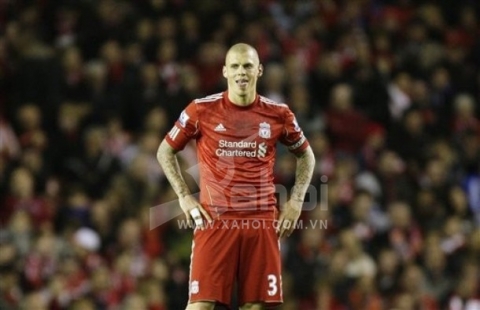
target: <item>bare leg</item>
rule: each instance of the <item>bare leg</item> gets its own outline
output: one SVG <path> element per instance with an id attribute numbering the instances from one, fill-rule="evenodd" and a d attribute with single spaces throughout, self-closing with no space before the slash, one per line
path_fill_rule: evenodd
<path id="1" fill-rule="evenodd" d="M 189 303 L 186 308 L 186 310 L 214 310 L 215 304 L 216 303 L 210 302 L 196 302 L 192 303 Z"/>
<path id="2" fill-rule="evenodd" d="M 261 303 L 247 303 L 240 307 L 240 310 L 264 310 L 265 308 L 263 304 Z"/>

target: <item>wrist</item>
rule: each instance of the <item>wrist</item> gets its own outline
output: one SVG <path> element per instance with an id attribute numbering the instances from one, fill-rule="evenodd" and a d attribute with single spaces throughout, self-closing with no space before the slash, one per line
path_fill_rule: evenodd
<path id="1" fill-rule="evenodd" d="M 303 200 L 298 200 L 290 199 L 288 203 L 289 207 L 296 210 L 301 210 L 303 207 Z"/>
<path id="2" fill-rule="evenodd" d="M 177 195 L 178 197 L 178 199 L 184 199 L 191 195 L 192 194 L 186 193 L 182 193 Z"/>
<path id="3" fill-rule="evenodd" d="M 305 195 L 305 191 L 304 186 L 297 184 L 296 184 L 292 187 L 290 195 L 290 200 L 301 203 L 305 202 L 304 201 Z"/>

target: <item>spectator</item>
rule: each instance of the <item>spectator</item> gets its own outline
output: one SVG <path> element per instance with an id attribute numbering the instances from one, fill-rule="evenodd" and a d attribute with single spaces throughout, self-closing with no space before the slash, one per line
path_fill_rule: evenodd
<path id="1" fill-rule="evenodd" d="M 46 134 L 42 128 L 42 115 L 40 110 L 36 104 L 32 103 L 33 104 L 27 104 L 18 109 L 18 114 L 17 114 L 19 129 L 17 130 L 21 133 L 19 137 L 20 145 L 23 148 L 34 148 L 40 151 L 42 151 L 47 147 L 48 141 Z"/>
<path id="2" fill-rule="evenodd" d="M 12 215 L 16 212 L 22 210 L 26 211 L 32 219 L 36 229 L 40 229 L 45 225 L 49 225 L 54 217 L 53 211 L 45 200 L 35 192 L 34 181 L 32 173 L 27 169 L 23 167 L 18 167 L 12 172 L 10 180 L 10 191 L 4 198 L 1 209 L 2 215 L 0 219 L 4 224 L 8 223 Z"/>
<path id="3" fill-rule="evenodd" d="M 356 192 L 350 207 L 351 221 L 350 226 L 355 235 L 362 243 L 365 249 L 372 251 L 374 246 L 373 241 L 378 234 L 382 233 L 387 227 L 388 220 L 386 216 L 375 203 L 372 195 L 366 191 L 360 191 Z"/>
<path id="4" fill-rule="evenodd" d="M 478 264 L 472 263 L 463 268 L 461 277 L 459 277 L 457 283 L 453 292 L 448 301 L 448 307 L 451 309 L 474 309 L 480 305 L 480 299 L 478 296 Z"/>
<path id="5" fill-rule="evenodd" d="M 363 114 L 355 109 L 353 105 L 352 90 L 348 84 L 339 84 L 332 89 L 330 101 L 330 109 L 327 110 L 326 117 L 326 129 L 331 141 L 333 142 L 332 147 L 338 153 L 356 154 L 361 148 L 363 144 L 368 120 Z"/>
<path id="6" fill-rule="evenodd" d="M 277 102 L 285 102 L 287 101 L 284 95 L 286 84 L 285 72 L 285 68 L 280 64 L 274 63 L 270 63 L 265 69 L 265 75 L 261 81 L 260 79 L 261 86 L 263 87 L 264 91 L 266 97 L 271 98 Z"/>
<path id="7" fill-rule="evenodd" d="M 88 100 L 88 86 L 85 74 L 84 65 L 80 49 L 74 46 L 70 46 L 64 50 L 63 54 L 62 65 L 63 72 L 62 81 L 62 88 L 63 96 L 67 101 L 84 102 Z"/>
<path id="8" fill-rule="evenodd" d="M 303 124 L 304 131 L 308 133 L 315 132 L 323 129 L 323 121 L 319 114 L 315 111 L 311 109 L 312 105 L 310 102 L 310 100 L 307 89 L 301 84 L 290 85 L 289 92 L 289 97 L 290 97 L 287 101 L 292 103 L 291 109 L 295 113 L 297 121 Z"/>
<path id="9" fill-rule="evenodd" d="M 325 231 L 319 228 L 315 228 L 302 231 L 299 242 L 293 248 L 289 249 L 286 259 L 286 268 L 290 270 L 297 270 L 292 275 L 294 297 L 295 296 L 301 300 L 313 302 L 315 295 L 313 290 L 315 286 L 315 279 L 319 278 L 326 266 L 327 256 L 331 254 L 332 248 L 327 239 Z M 318 275 L 313 278 L 312 275 Z"/>
<path id="10" fill-rule="evenodd" d="M 400 120 L 404 113 L 411 105 L 411 100 L 410 96 L 411 92 L 411 76 L 406 72 L 397 72 L 389 86 L 388 90 L 390 99 L 389 106 L 390 112 L 392 119 L 397 121 Z"/>
<path id="11" fill-rule="evenodd" d="M 112 156 L 104 149 L 105 141 L 105 132 L 103 128 L 91 128 L 84 134 L 83 148 L 83 152 L 66 159 L 64 170 L 64 177 L 74 182 L 78 182 L 86 191 L 89 196 L 96 198 L 101 197 L 105 192 L 109 184 L 115 173 L 119 169 L 120 165 L 119 161 Z"/>
<path id="12" fill-rule="evenodd" d="M 405 200 L 409 201 L 413 198 L 414 186 L 405 175 L 405 165 L 402 159 L 396 153 L 386 149 L 380 153 L 378 162 L 375 171 L 375 177 L 377 178 L 381 188 L 381 196 L 380 201 L 382 209 L 386 210 L 387 204 L 397 200 Z"/>
<path id="13" fill-rule="evenodd" d="M 378 160 L 380 154 L 386 147 L 386 133 L 384 127 L 376 123 L 371 122 L 367 125 L 365 142 L 361 150 L 359 155 L 361 164 L 363 169 L 368 170 L 373 170 Z"/>
<path id="14" fill-rule="evenodd" d="M 0 118 L 0 152 L 1 156 L 5 158 L 10 160 L 14 159 L 18 157 L 20 152 L 20 144 L 17 137 L 10 124 L 4 120 Z"/>
<path id="15" fill-rule="evenodd" d="M 476 132 L 480 132 L 480 122 L 477 118 L 475 108 L 476 105 L 473 97 L 469 95 L 465 94 L 458 94 L 454 99 L 454 113 L 451 121 L 452 131 L 454 135 L 458 136 L 462 133 L 469 130 Z"/>
<path id="16" fill-rule="evenodd" d="M 422 258 L 425 269 L 425 274 L 427 290 L 428 294 L 440 303 L 444 303 L 452 287 L 452 283 L 451 278 L 447 271 L 447 257 L 438 243 L 425 248 L 423 252 Z"/>
<path id="17" fill-rule="evenodd" d="M 345 275 L 350 278 L 357 280 L 366 277 L 375 277 L 377 270 L 377 268 L 372 258 L 363 250 L 359 239 L 357 238 L 352 230 L 344 230 L 341 234 L 339 240 L 341 249 L 344 250 L 346 255 L 347 255 L 348 261 L 345 267 Z"/>
<path id="18" fill-rule="evenodd" d="M 397 293 L 398 287 L 398 283 L 400 272 L 401 263 L 399 257 L 392 248 L 387 247 L 379 251 L 378 260 L 378 271 L 376 277 L 376 281 L 379 292 L 383 297 L 385 302 L 392 303 L 394 295 Z"/>
<path id="19" fill-rule="evenodd" d="M 349 295 L 349 303 L 353 309 L 358 309 L 379 310 L 384 308 L 384 304 L 383 300 L 377 292 L 375 286 L 374 277 L 368 276 L 364 276 L 356 281 L 355 286 L 351 291 Z"/>
<path id="20" fill-rule="evenodd" d="M 423 269 L 417 265 L 413 264 L 410 264 L 406 266 L 401 275 L 400 286 L 400 293 L 397 299 L 408 299 L 408 303 L 412 306 L 408 308 L 412 308 L 418 307 L 422 309 L 434 310 L 439 309 L 439 305 L 437 301 L 432 296 L 428 294 L 425 284 L 425 275 Z"/>
<path id="21" fill-rule="evenodd" d="M 391 129 L 387 144 L 389 148 L 396 152 L 406 161 L 408 165 L 416 165 L 420 164 L 426 151 L 423 147 L 428 144 L 429 137 L 421 114 L 418 109 L 412 108 L 413 109 L 406 110 L 397 126 Z M 408 145 L 404 145 L 404 141 L 409 141 Z"/>
<path id="22" fill-rule="evenodd" d="M 392 248 L 399 257 L 400 261 L 407 263 L 415 261 L 420 253 L 423 241 L 421 233 L 417 223 L 414 222 L 411 212 L 411 207 L 405 202 L 401 201 L 397 201 L 389 204 L 387 209 L 390 222 L 390 227 L 386 232 L 378 236 L 377 243 L 381 245 Z"/>

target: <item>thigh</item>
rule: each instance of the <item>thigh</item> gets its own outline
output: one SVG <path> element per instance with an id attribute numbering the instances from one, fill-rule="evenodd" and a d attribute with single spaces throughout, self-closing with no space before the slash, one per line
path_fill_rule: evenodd
<path id="1" fill-rule="evenodd" d="M 189 303 L 186 308 L 185 310 L 216 310 L 215 307 L 215 303 L 207 302 L 197 302 L 193 303 Z"/>
<path id="2" fill-rule="evenodd" d="M 264 310 L 265 308 L 264 304 L 262 303 L 248 303 L 243 305 L 238 309 L 243 310 Z"/>
<path id="3" fill-rule="evenodd" d="M 218 302 L 224 304 L 229 304 L 231 300 L 231 295 L 238 265 L 238 254 L 239 250 L 238 231 L 225 229 L 221 227 L 222 221 L 215 221 L 213 225 L 203 230 L 195 229 L 192 245 L 192 252 L 190 269 L 189 300 L 190 303 L 202 301 Z"/>
<path id="4" fill-rule="evenodd" d="M 238 283 L 239 291 L 239 299 L 240 305 L 251 303 L 262 303 L 268 306 L 273 306 L 281 304 L 283 300 L 282 292 L 281 269 L 281 263 L 279 241 L 272 222 L 267 221 L 262 225 L 251 224 L 247 229 L 242 230 L 242 239 L 240 251 Z"/>

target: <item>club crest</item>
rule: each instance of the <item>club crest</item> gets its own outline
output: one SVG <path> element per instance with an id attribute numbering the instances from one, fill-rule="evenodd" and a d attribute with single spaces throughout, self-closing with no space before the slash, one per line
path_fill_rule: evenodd
<path id="1" fill-rule="evenodd" d="M 185 112 L 185 109 L 180 115 L 179 120 L 178 120 L 180 124 L 182 127 L 186 127 L 186 125 L 189 119 L 189 115 Z"/>
<path id="2" fill-rule="evenodd" d="M 190 294 L 197 294 L 199 291 L 199 281 L 195 280 L 191 282 L 190 287 Z"/>
<path id="3" fill-rule="evenodd" d="M 270 124 L 267 123 L 267 122 L 263 122 L 259 124 L 259 135 L 262 139 L 263 138 L 267 139 L 271 137 L 271 133 Z"/>

